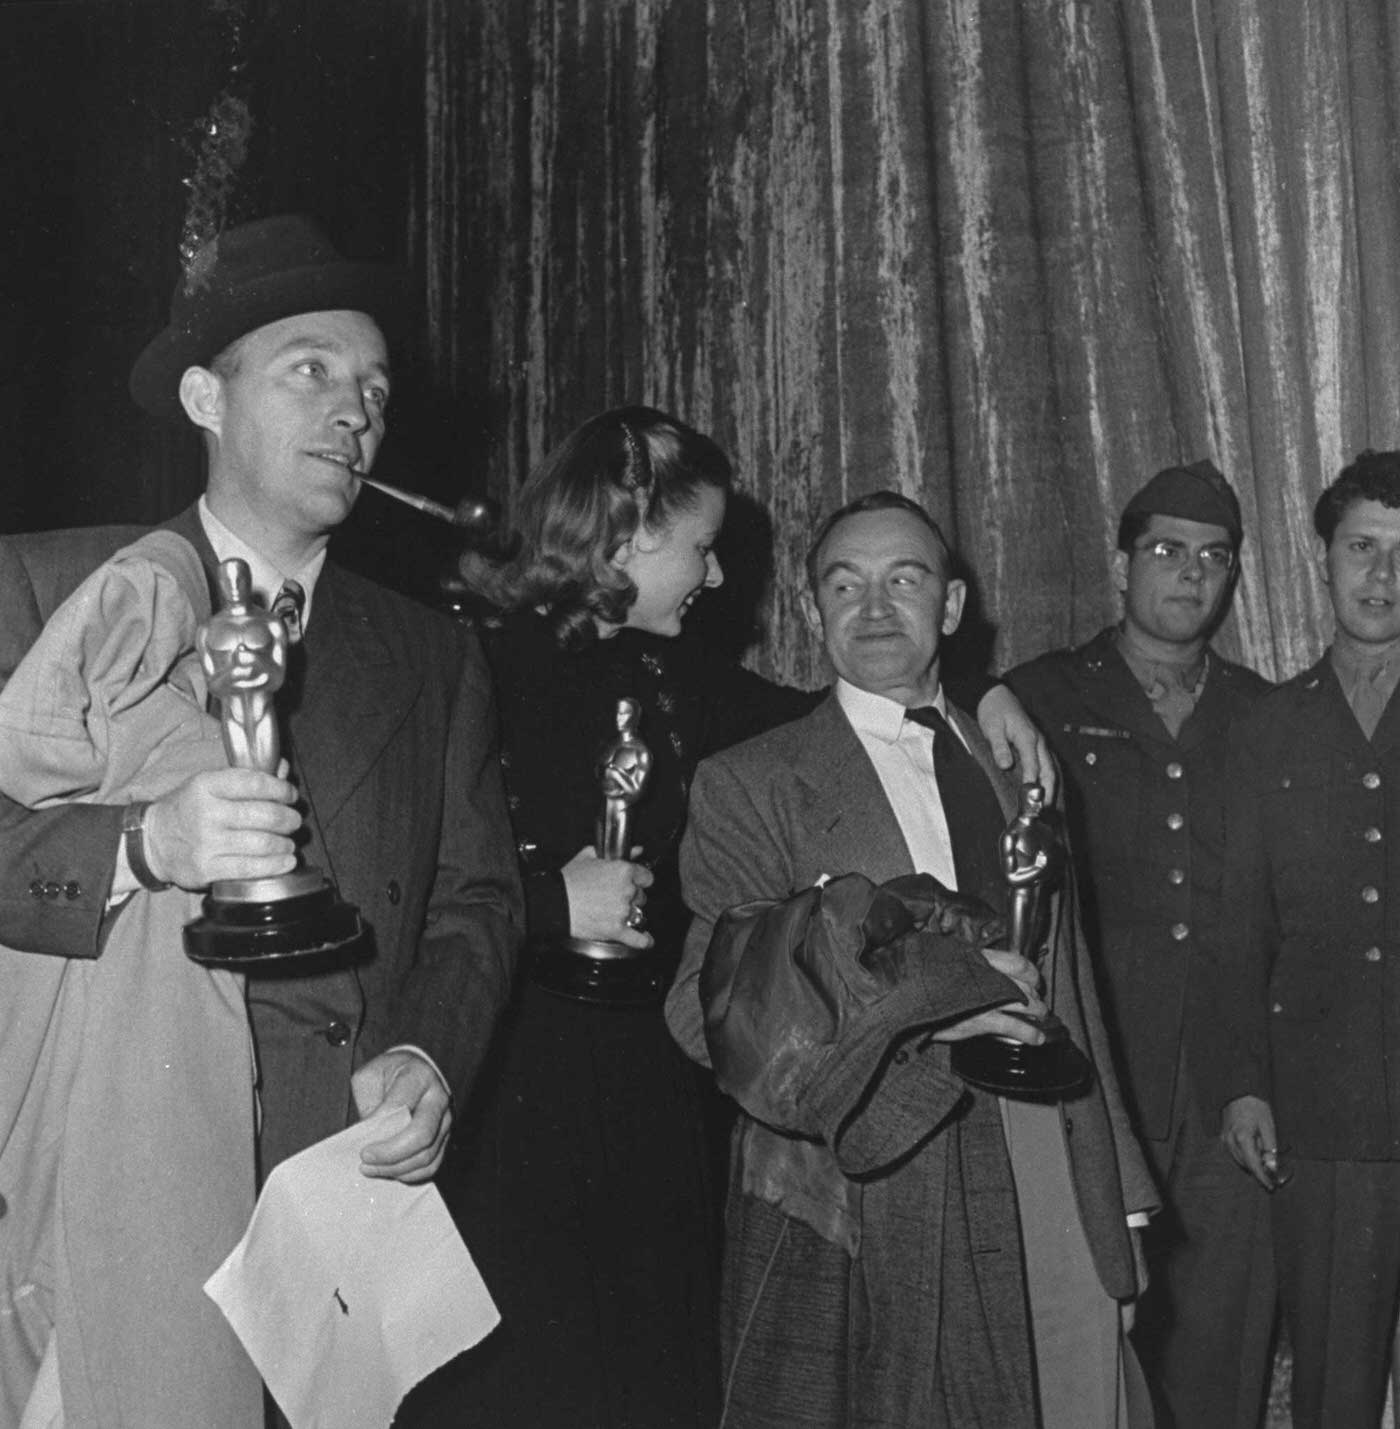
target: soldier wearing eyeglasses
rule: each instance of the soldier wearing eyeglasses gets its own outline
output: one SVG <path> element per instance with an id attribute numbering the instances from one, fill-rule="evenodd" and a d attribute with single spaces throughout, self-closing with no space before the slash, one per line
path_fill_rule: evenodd
<path id="1" fill-rule="evenodd" d="M 1065 772 L 1066 808 L 1091 943 L 1098 956 L 1107 1013 L 1140 1137 L 1155 1166 L 1166 1207 L 1147 1232 L 1154 1284 L 1141 1308 L 1135 1337 L 1165 1424 L 1236 1426 L 1256 1423 L 1265 1391 L 1273 1295 L 1266 1198 L 1235 1166 L 1217 1138 L 1219 1108 L 1204 1105 L 1197 1070 L 1212 1011 L 1200 967 L 1200 937 L 1219 918 L 1229 729 L 1269 687 L 1258 675 L 1221 657 L 1208 644 L 1233 591 L 1243 530 L 1238 499 L 1225 477 L 1207 460 L 1160 470 L 1122 511 L 1111 569 L 1123 617 L 1082 647 L 1046 653 L 1004 677 L 1045 732 Z"/>
<path id="2" fill-rule="evenodd" d="M 1223 926 L 1211 946 L 1221 980 L 1217 996 L 1228 1022 L 1213 1072 L 1226 1143 L 1249 1175 L 1274 1191 L 1270 1203 L 1281 1307 L 1293 1353 L 1292 1422 L 1297 1427 L 1379 1424 L 1400 1283 L 1400 837 L 1400 531 L 1400 451 L 1364 451 L 1322 493 L 1313 512 L 1318 558 L 1334 614 L 1334 640 L 1319 662 L 1268 694 L 1234 732 L 1227 811 Z"/>

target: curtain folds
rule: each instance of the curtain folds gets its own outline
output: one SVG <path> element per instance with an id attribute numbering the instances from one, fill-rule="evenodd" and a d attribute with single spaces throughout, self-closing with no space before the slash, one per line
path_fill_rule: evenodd
<path id="1" fill-rule="evenodd" d="M 1360 447 L 1400 445 L 1400 210 L 1396 58 L 1400 19 L 1389 0 L 568 0 L 424 0 L 425 162 L 408 221 L 416 259 L 428 272 L 435 376 L 444 389 L 478 395 L 490 431 L 483 484 L 508 499 L 533 460 L 571 425 L 603 405 L 645 399 L 712 431 L 737 460 L 741 484 L 773 517 L 776 567 L 759 667 L 808 684 L 821 678 L 819 657 L 797 614 L 806 538 L 824 511 L 863 491 L 890 485 L 921 499 L 946 523 L 972 572 L 999 666 L 1090 634 L 1114 613 L 1107 563 L 1119 507 L 1154 469 L 1210 455 L 1238 486 L 1248 522 L 1242 581 L 1221 645 L 1271 676 L 1291 674 L 1317 655 L 1330 629 L 1314 563 L 1309 512 L 1319 490 Z"/>

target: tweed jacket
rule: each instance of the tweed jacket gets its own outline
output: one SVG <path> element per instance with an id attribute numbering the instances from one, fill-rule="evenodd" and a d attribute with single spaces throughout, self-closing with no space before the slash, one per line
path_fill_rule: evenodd
<path id="1" fill-rule="evenodd" d="M 1198 1060 L 1193 1042 L 1214 1012 L 1200 968 L 1202 938 L 1219 920 L 1229 729 L 1270 687 L 1253 672 L 1207 651 L 1207 679 L 1195 709 L 1173 739 L 1116 648 L 1116 630 L 1110 627 L 1080 648 L 1049 652 L 1007 673 L 1005 679 L 1046 735 L 1064 772 L 1066 816 L 1076 854 L 1085 928 L 1103 979 L 1106 1015 L 1137 1129 L 1146 1137 L 1165 1139 L 1174 1123 L 1177 1072 L 1184 1044 L 1189 1065 Z"/>
<path id="2" fill-rule="evenodd" d="M 847 1400 L 873 1423 L 921 1423 L 926 1404 L 891 1406 L 890 1394 L 907 1400 L 904 1369 L 937 1342 L 940 1361 L 980 1388 L 961 1402 L 1002 1407 L 1006 1415 L 964 1421 L 1023 1423 L 1018 1402 L 998 1398 L 997 1382 L 1026 1356 L 1025 1293 L 1012 1175 L 994 1099 L 965 1088 L 950 1071 L 947 1046 L 920 1038 L 902 1049 L 915 1061 L 879 1083 L 874 1095 L 921 1086 L 928 1126 L 913 1155 L 894 1175 L 866 1184 L 842 1170 L 830 1145 L 810 1140 L 802 1142 L 802 1165 L 785 1170 L 762 1143 L 812 1129 L 769 1127 L 744 1115 L 735 1134 L 731 1197 L 743 1194 L 749 1157 L 779 1178 L 762 1189 L 750 1178 L 746 1193 L 771 1198 L 781 1211 L 847 1248 L 883 1238 L 881 1217 L 911 1193 L 930 1232 L 900 1278 L 911 1287 L 907 1315 L 884 1323 L 900 1325 L 898 1352 L 882 1343 L 883 1372 L 844 1364 L 836 1373 L 857 1381 Z M 907 848 L 870 760 L 833 696 L 812 714 L 701 763 L 692 792 L 690 821 L 682 848 L 682 884 L 695 917 L 666 1009 L 673 1036 L 696 1059 L 708 1062 L 700 981 L 715 924 L 735 904 L 802 895 L 822 878 L 857 872 L 880 884 L 915 871 Z M 1099 1069 L 1095 1087 L 1061 1111 L 1083 1225 L 1105 1290 L 1110 1296 L 1130 1297 L 1136 1288 L 1124 1213 L 1157 1205 L 1150 1175 L 1128 1128 L 1070 898 L 1057 923 L 1062 931 L 1055 949 L 1055 1009 Z M 995 767 L 974 722 L 950 707 L 951 718 L 992 779 L 1007 814 L 1016 807 L 1012 785 Z M 971 966 L 958 964 L 944 981 L 954 1015 L 997 1001 L 995 991 L 971 983 Z M 938 1015 L 937 978 L 928 989 L 929 1021 Z M 856 1087 L 831 1087 L 831 1095 L 859 1097 Z M 958 1305 L 959 1315 L 945 1316 L 944 1294 Z M 704 992 L 709 1001 L 720 991 L 711 980 Z M 861 1340 L 858 1326 L 850 1327 L 851 1345 Z M 806 1193 L 821 1188 L 815 1207 Z"/>
<path id="3" fill-rule="evenodd" d="M 1348 705 L 1328 656 L 1264 697 L 1233 732 L 1223 885 L 1225 917 L 1209 951 L 1224 1027 L 1208 1067 L 1210 1092 L 1216 1108 L 1242 1094 L 1263 1097 L 1273 1109 L 1280 1144 L 1300 1158 L 1331 1160 L 1394 1160 L 1400 1158 L 1400 846 L 1400 702 L 1391 699 L 1371 740 L 1367 740 Z"/>
<path id="4" fill-rule="evenodd" d="M 351 1117 L 349 1080 L 354 1067 L 397 1044 L 416 1044 L 435 1060 L 460 1100 L 468 1090 L 509 991 L 521 933 L 520 890 L 496 752 L 490 680 L 476 638 L 434 612 L 328 561 L 317 583 L 299 705 L 286 714 L 289 755 L 307 806 L 307 860 L 331 877 L 373 930 L 370 956 L 358 965 L 316 975 L 250 979 L 249 1000 L 258 1050 L 262 1114 L 260 1158 L 264 1173 L 284 1157 L 342 1128 Z M 66 956 L 96 955 L 115 862 L 121 809 L 84 805 L 36 813 L 9 803 L 0 805 L 0 940 L 13 947 Z M 7 673 L 54 607 L 96 564 L 133 536 L 131 527 L 0 539 L 0 606 L 6 613 L 0 674 Z M 216 561 L 194 506 L 167 524 L 195 546 L 212 580 Z"/>

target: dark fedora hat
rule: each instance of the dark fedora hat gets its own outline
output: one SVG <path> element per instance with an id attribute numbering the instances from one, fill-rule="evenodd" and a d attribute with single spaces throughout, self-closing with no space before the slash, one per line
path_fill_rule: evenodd
<path id="1" fill-rule="evenodd" d="M 184 415 L 177 395 L 181 374 L 192 365 L 207 366 L 228 344 L 260 327 L 300 313 L 334 310 L 362 311 L 374 319 L 392 346 L 412 311 L 406 274 L 385 265 L 346 260 L 313 221 L 301 215 L 282 215 L 249 222 L 222 232 L 199 249 L 172 297 L 169 325 L 149 343 L 134 363 L 129 381 L 130 394 L 143 409 L 162 418 L 179 419 Z"/>

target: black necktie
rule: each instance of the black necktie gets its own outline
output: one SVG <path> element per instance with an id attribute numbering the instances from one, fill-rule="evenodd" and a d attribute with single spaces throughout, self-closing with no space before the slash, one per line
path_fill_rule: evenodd
<path id="1" fill-rule="evenodd" d="M 288 638 L 286 677 L 283 690 L 276 701 L 283 733 L 284 752 L 294 764 L 288 718 L 300 705 L 305 674 L 306 655 L 303 639 L 303 618 L 306 597 L 304 589 L 298 581 L 287 577 L 271 603 L 271 612 L 282 619 Z"/>
<path id="2" fill-rule="evenodd" d="M 305 592 L 300 583 L 288 577 L 284 582 L 271 605 L 271 612 L 282 619 L 287 631 L 289 643 L 298 645 L 302 638 L 302 619 L 305 606 Z"/>
<path id="3" fill-rule="evenodd" d="M 1000 873 L 999 839 L 1006 820 L 989 778 L 936 707 L 907 708 L 905 717 L 933 731 L 933 766 L 951 841 L 954 867 L 960 892 L 976 894 L 998 911 L 1005 910 L 1005 885 Z"/>

